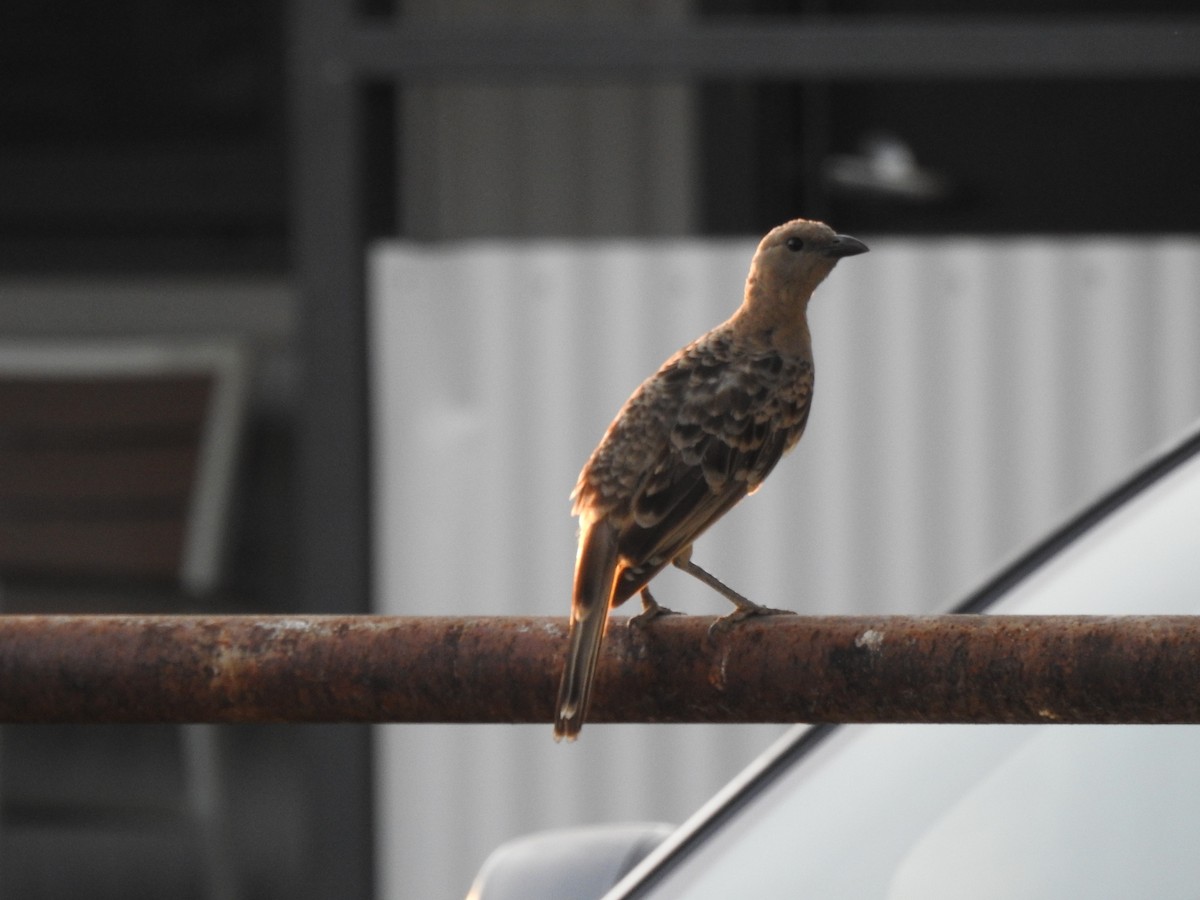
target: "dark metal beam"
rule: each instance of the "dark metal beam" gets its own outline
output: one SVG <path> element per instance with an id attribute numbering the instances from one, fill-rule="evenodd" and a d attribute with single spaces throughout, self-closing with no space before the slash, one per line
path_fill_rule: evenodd
<path id="1" fill-rule="evenodd" d="M 933 617 L 774 617 L 710 631 L 711 618 L 683 616 L 660 619 L 647 628 L 632 629 L 624 618 L 613 622 L 600 665 L 591 722 L 753 722 L 1200 723 L 1200 617 L 965 616 Z M 0 722 L 549 722 L 565 642 L 566 620 L 537 618 L 256 617 L 11 617 L 0 617 Z"/>
<path id="2" fill-rule="evenodd" d="M 350 28 L 338 3 L 310 0 L 295 11 L 292 66 L 293 265 L 300 304 L 301 402 L 298 439 L 298 601 L 304 612 L 366 612 L 369 608 L 366 340 L 365 333 L 365 242 L 361 86 L 350 69 L 326 58 L 323 41 Z"/>
<path id="3" fill-rule="evenodd" d="M 326 52 L 350 31 L 353 16 L 348 4 L 321 0 L 300 0 L 289 7 L 289 66 L 292 271 L 300 303 L 299 350 L 302 386 L 297 422 L 295 588 L 298 608 L 307 613 L 365 613 L 370 607 L 365 329 L 365 212 L 363 174 L 363 89 L 353 72 Z M 371 898 L 374 894 L 371 740 L 367 728 L 308 728 L 298 734 L 306 773 L 304 897 Z"/>
<path id="4" fill-rule="evenodd" d="M 796 17 L 775 20 L 697 19 L 669 22 L 625 21 L 550 23 L 489 22 L 460 25 L 393 20 L 359 24 L 332 51 L 340 65 L 372 75 L 409 82 L 514 79 L 752 78 L 782 80 L 808 78 L 856 80 L 886 78 L 1158 78 L 1200 75 L 1200 16 L 975 17 L 864 16 L 846 17 Z"/>

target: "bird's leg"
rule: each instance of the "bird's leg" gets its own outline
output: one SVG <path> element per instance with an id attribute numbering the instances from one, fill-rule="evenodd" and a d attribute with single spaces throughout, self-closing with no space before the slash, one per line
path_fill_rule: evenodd
<path id="1" fill-rule="evenodd" d="M 736 609 L 717 621 L 727 625 L 755 616 L 767 615 L 794 614 L 791 610 L 777 609 L 763 606 L 752 601 L 726 585 L 691 560 L 689 549 L 672 560 L 674 565 L 698 579 L 728 599 L 735 605 Z"/>
<path id="2" fill-rule="evenodd" d="M 630 619 L 630 627 L 644 627 L 659 616 L 668 615 L 677 615 L 677 612 L 661 606 L 653 597 L 647 587 L 643 587 L 640 592 L 642 600 L 643 611 Z"/>

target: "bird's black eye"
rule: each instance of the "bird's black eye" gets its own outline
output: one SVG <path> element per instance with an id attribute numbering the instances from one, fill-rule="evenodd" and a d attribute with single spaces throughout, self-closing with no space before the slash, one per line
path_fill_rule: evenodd
<path id="1" fill-rule="evenodd" d="M 802 250 L 804 246 L 803 241 L 797 237 L 793 236 L 786 239 L 785 245 L 789 251 L 797 252 Z"/>

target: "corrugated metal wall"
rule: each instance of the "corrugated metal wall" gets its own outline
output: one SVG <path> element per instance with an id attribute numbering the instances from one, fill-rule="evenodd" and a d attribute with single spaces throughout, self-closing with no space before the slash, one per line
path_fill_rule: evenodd
<path id="1" fill-rule="evenodd" d="M 808 434 L 760 492 L 732 512 L 697 545 L 696 560 L 756 600 L 808 612 L 908 612 L 942 610 L 997 565 L 1200 414 L 1200 242 L 1193 239 L 870 240 L 871 254 L 843 262 L 814 299 L 812 315 L 818 382 Z M 580 466 L 626 395 L 671 352 L 728 315 L 737 304 L 754 241 L 464 243 L 378 246 L 372 257 L 371 323 L 375 472 L 377 605 L 380 612 L 414 614 L 566 614 L 576 536 L 567 498 Z M 588 726 L 577 745 L 555 745 L 546 726 L 391 726 L 378 729 L 379 860 L 381 897 L 461 897 L 485 854 L 501 840 L 531 830 L 587 822 L 641 819 L 679 821 L 766 745 L 780 729 L 772 727 Z M 673 570 L 659 577 L 659 598 L 691 612 L 723 612 L 725 603 Z"/>
<path id="2" fill-rule="evenodd" d="M 615 70 L 603 81 L 565 79 L 550 66 L 541 80 L 409 80 L 397 94 L 398 139 L 402 149 L 396 188 L 402 233 L 414 239 L 461 239 L 482 236 L 531 237 L 592 237 L 618 235 L 679 235 L 695 231 L 699 141 L 695 88 L 689 81 L 647 78 L 645 73 Z M 518 23 L 625 23 L 640 28 L 657 23 L 680 23 L 690 15 L 692 0 L 479 0 L 407 0 L 402 8 L 406 23 L 489 23 L 502 29 Z"/>

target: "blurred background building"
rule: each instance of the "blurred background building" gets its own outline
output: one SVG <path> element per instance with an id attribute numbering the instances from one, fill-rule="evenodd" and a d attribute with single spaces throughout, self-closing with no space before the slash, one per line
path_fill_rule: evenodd
<path id="1" fill-rule="evenodd" d="M 1200 22 L 1186 3 L 693 2 L 543 3 L 215 0 L 195 9 L 130 0 L 103 5 L 13 0 L 0 11 L 0 371 L 36 348 L 64 348 L 58 378 L 81 348 L 233 346 L 245 374 L 219 576 L 201 586 L 171 571 L 65 576 L 60 566 L 0 564 L 0 609 L 565 613 L 574 536 L 566 498 L 578 468 L 620 401 L 664 356 L 734 308 L 755 238 L 788 217 L 823 218 L 872 244 L 873 254 L 844 264 L 818 296 L 814 318 L 820 384 L 809 437 L 768 486 L 698 548 L 717 570 L 759 600 L 823 612 L 939 610 L 1012 552 L 1200 413 L 1200 218 L 1193 151 L 1200 141 Z M 577 748 L 550 745 L 549 729 L 243 726 L 208 730 L 4 727 L 0 732 L 0 889 L 15 896 L 446 897 L 460 896 L 495 841 L 532 828 L 629 817 L 677 821 L 768 743 L 773 729 L 589 728 Z M 122 495 L 85 503 L 90 519 L 149 509 L 191 515 L 185 501 Z M 27 490 L 0 486 L 0 533 L 13 547 L 34 518 Z M 0 409 L 0 451 L 7 463 L 39 446 L 14 402 Z M 489 567 L 445 577 L 464 545 Z M 153 427 L 181 439 L 162 403 Z M 538 467 L 521 468 L 532 440 Z"/>

